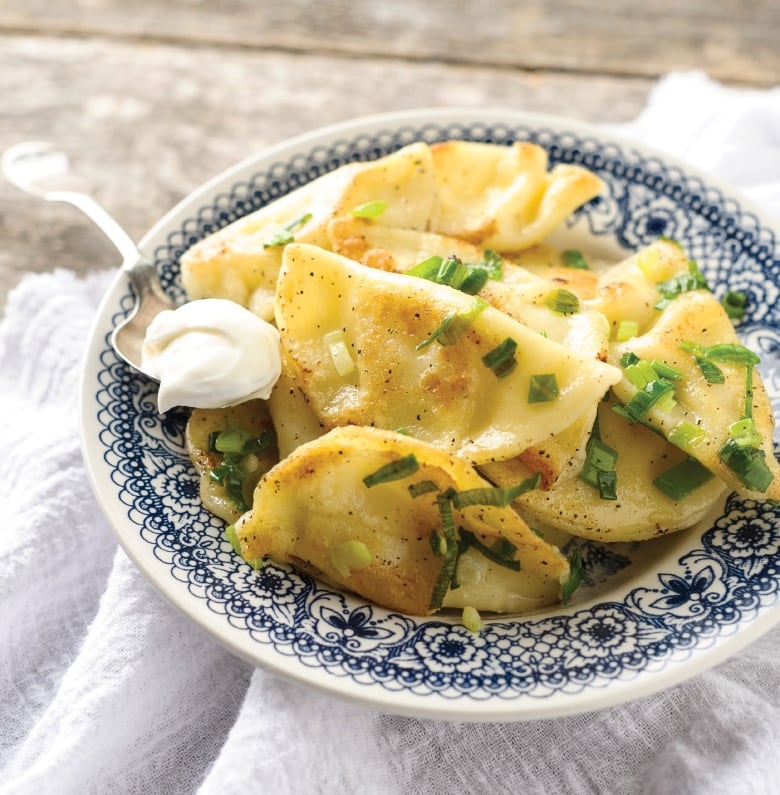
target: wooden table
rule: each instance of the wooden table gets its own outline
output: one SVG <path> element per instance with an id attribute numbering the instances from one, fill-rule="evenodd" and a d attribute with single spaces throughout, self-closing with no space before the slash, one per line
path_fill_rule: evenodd
<path id="1" fill-rule="evenodd" d="M 657 77 L 673 70 L 700 69 L 730 84 L 764 87 L 780 83 L 780 4 L 775 0 L 657 0 L 652 5 L 624 0 L 603 1 L 417 0 L 353 3 L 336 0 L 219 0 L 202 4 L 187 0 L 10 0 L 0 3 L 0 149 L 27 138 L 54 140 L 69 151 L 86 187 L 137 239 L 170 207 L 207 178 L 261 148 L 321 125 L 377 112 L 427 106 L 497 106 L 546 112 L 600 122 L 624 122 L 639 113 Z M 83 273 L 118 265 L 115 251 L 76 209 L 30 199 L 0 180 L 0 307 L 23 273 L 65 267 Z"/>

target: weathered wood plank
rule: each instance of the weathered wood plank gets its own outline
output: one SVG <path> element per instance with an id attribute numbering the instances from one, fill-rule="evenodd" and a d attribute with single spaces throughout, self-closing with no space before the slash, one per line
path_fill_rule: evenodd
<path id="1" fill-rule="evenodd" d="M 21 140 L 42 138 L 59 142 L 73 155 L 74 166 L 84 177 L 85 185 L 137 239 L 165 212 L 201 182 L 259 149 L 322 125 L 377 112 L 428 106 L 503 106 L 613 123 L 631 118 L 643 107 L 651 82 L 644 80 L 505 71 L 438 64 L 238 50 L 141 45 L 102 40 L 0 37 L 0 150 Z M 98 232 L 72 208 L 28 198 L 0 179 L 0 304 L 23 272 L 65 267 L 84 272 L 114 265 L 117 257 Z"/>
<path id="2" fill-rule="evenodd" d="M 629 0 L 595 3 L 584 0 L 527 0 L 473 0 L 467 3 L 450 0 L 401 0 L 355 3 L 344 0 L 286 0 L 282 3 L 235 0 L 196 3 L 191 0 L 133 0 L 30 0 L 0 6 L 0 28 L 137 37 L 309 52 L 323 52 L 503 66 L 537 70 L 653 77 L 677 69 L 701 69 L 722 80 L 762 86 L 780 81 L 780 4 L 773 0 L 657 0 L 651 4 Z"/>

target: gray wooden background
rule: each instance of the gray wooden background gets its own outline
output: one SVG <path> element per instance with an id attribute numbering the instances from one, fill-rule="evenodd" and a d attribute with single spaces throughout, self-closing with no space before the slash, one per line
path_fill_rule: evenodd
<path id="1" fill-rule="evenodd" d="M 377 112 L 427 106 L 504 106 L 602 122 L 628 121 L 640 111 L 656 78 L 673 70 L 700 69 L 729 84 L 762 87 L 780 84 L 780 4 L 775 0 L 661 0 L 651 3 L 613 1 L 407 0 L 352 3 L 336 1 L 157 0 L 0 0 L 0 149 L 25 139 L 50 139 L 65 146 L 86 186 L 137 239 L 171 206 L 206 179 L 258 149 L 324 124 Z M 118 264 L 113 250 L 76 210 L 30 199 L 0 180 L 0 304 L 25 272 L 64 267 L 86 272 Z"/>

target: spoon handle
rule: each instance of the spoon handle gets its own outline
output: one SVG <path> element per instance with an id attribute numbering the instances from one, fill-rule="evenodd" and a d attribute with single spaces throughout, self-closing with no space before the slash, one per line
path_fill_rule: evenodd
<path id="1" fill-rule="evenodd" d="M 141 257 L 140 253 L 135 242 L 111 215 L 104 208 L 88 195 L 74 191 L 49 191 L 42 195 L 46 200 L 64 202 L 73 205 L 95 223 L 119 252 L 123 261 L 123 268 L 128 268 Z"/>

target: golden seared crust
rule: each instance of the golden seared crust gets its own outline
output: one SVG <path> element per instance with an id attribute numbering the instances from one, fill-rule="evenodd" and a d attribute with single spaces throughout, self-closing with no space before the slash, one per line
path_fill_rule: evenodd
<path id="1" fill-rule="evenodd" d="M 462 460 L 408 436 L 366 427 L 337 428 L 296 450 L 263 478 L 256 488 L 253 509 L 240 520 L 236 529 L 246 559 L 267 556 L 321 573 L 326 579 L 389 608 L 421 616 L 431 611 L 431 596 L 444 561 L 432 551 L 430 536 L 442 526 L 436 497 L 451 488 L 457 491 L 490 486 Z M 475 506 L 455 511 L 455 525 L 473 531 L 487 546 L 502 537 L 515 546 L 522 571 L 513 573 L 512 590 L 521 595 L 530 610 L 558 601 L 561 583 L 568 576 L 568 564 L 558 550 L 535 535 L 510 507 Z M 383 465 L 414 454 L 420 468 L 400 479 L 368 487 L 361 481 Z M 354 541 L 364 545 L 371 558 L 348 572 L 334 563 L 334 549 Z M 435 482 L 438 490 L 413 497 L 407 486 L 425 481 Z M 479 603 L 479 588 L 471 594 L 477 608 L 492 609 L 497 604 L 493 598 Z"/>
<path id="2" fill-rule="evenodd" d="M 591 352 L 585 355 L 548 339 L 487 305 L 452 345 L 425 344 L 448 315 L 471 312 L 476 298 L 422 279 L 368 269 L 337 255 L 310 246 L 290 245 L 287 249 L 277 291 L 277 320 L 284 350 L 315 414 L 327 428 L 346 424 L 375 425 L 389 430 L 404 428 L 417 437 L 476 462 L 509 458 L 562 430 L 594 406 L 620 374 L 617 369 L 599 362 Z M 509 337 L 517 343 L 517 368 L 500 380 L 482 359 Z M 340 330 L 356 366 L 350 374 L 340 375 L 331 362 L 324 336 L 333 330 Z M 528 403 L 531 379 L 537 373 L 555 373 L 560 394 L 553 403 Z"/>
<path id="3" fill-rule="evenodd" d="M 519 142 L 510 147 L 461 141 L 449 141 L 431 146 L 438 188 L 439 208 L 434 225 L 434 231 L 458 237 L 478 245 L 500 251 L 518 251 L 540 242 L 576 209 L 597 195 L 604 188 L 599 178 L 587 169 L 574 165 L 559 165 L 548 171 L 548 159 L 545 150 L 536 144 Z"/>

